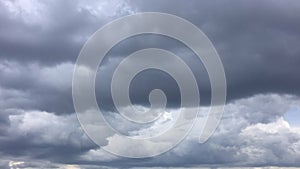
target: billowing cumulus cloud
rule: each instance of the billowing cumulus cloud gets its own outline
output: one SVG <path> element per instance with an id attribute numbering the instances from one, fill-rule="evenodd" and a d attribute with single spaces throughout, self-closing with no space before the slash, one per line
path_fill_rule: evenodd
<path id="1" fill-rule="evenodd" d="M 195 127 L 186 139 L 171 151 L 156 157 L 144 159 L 132 159 L 122 158 L 111 154 L 101 149 L 89 140 L 82 130 L 74 114 L 68 115 L 57 115 L 47 112 L 13 110 L 16 113 L 10 113 L 7 118 L 8 125 L 3 128 L 4 132 L 0 140 L 1 145 L 1 153 L 6 161 L 13 160 L 17 161 L 21 159 L 26 159 L 25 162 L 36 163 L 41 160 L 53 165 L 58 165 L 61 163 L 69 163 L 78 165 L 89 164 L 90 166 L 131 167 L 137 166 L 144 167 L 156 167 L 163 166 L 176 167 L 213 166 L 217 167 L 226 166 L 298 166 L 300 157 L 300 128 L 290 125 L 283 116 L 293 107 L 300 107 L 299 101 L 299 97 L 288 95 L 267 94 L 241 99 L 227 105 L 223 119 L 219 127 L 210 140 L 203 144 L 199 144 L 198 140 L 208 108 L 203 107 Z M 152 125 L 141 129 L 127 127 L 128 132 L 136 135 L 145 135 L 146 132 L 154 134 L 172 118 L 166 118 Z M 132 153 L 136 151 L 143 151 L 127 146 L 125 142 L 118 141 L 118 136 L 113 136 L 108 139 L 107 146 L 111 144 Z M 118 117 L 113 123 L 119 123 Z M 144 149 L 152 148 L 145 145 Z"/>

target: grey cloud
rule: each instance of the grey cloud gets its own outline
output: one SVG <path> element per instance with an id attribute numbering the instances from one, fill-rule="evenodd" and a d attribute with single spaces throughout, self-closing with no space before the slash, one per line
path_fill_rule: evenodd
<path id="1" fill-rule="evenodd" d="M 51 113 L 36 111 L 30 111 L 14 110 L 15 114 L 11 113 L 8 116 L 9 123 L 4 127 L 5 133 L 2 133 L 0 137 L 1 146 L 0 148 L 2 153 L 6 156 L 13 156 L 17 157 L 22 156 L 31 159 L 51 159 L 55 161 L 66 162 L 79 154 L 89 150 L 90 149 L 96 147 L 87 137 L 81 129 L 75 115 L 57 116 Z M 6 113 L 8 112 L 0 112 L 2 114 Z"/>
<path id="2" fill-rule="evenodd" d="M 254 1 L 250 2 L 230 1 L 225 1 L 219 4 L 212 2 L 205 2 L 193 1 L 187 4 L 182 1 L 177 1 L 173 4 L 162 2 L 156 2 L 160 5 L 153 5 L 146 2 L 141 3 L 137 2 L 131 2 L 142 11 L 149 11 L 168 12 L 186 18 L 203 30 L 212 41 L 220 55 L 224 65 L 228 86 L 228 100 L 231 101 L 237 98 L 247 97 L 259 93 L 270 93 L 274 92 L 279 93 L 299 94 L 299 72 L 298 68 L 300 52 L 297 45 L 299 44 L 298 13 L 299 4 L 295 1 L 289 1 L 294 5 L 290 10 L 288 5 L 280 1 L 276 1 L 273 5 Z M 210 89 L 207 74 L 202 64 L 193 53 L 188 50 L 181 44 L 165 37 L 158 37 L 151 35 L 139 36 L 123 41 L 109 52 L 109 57 L 116 56 L 124 57 L 137 50 L 148 47 L 160 47 L 171 51 L 182 57 L 190 66 L 197 77 L 202 98 L 203 104 L 208 104 L 210 100 Z M 174 104 L 178 103 L 178 92 L 176 85 L 172 86 L 173 82 L 162 74 L 147 73 L 147 79 L 135 79 L 140 82 L 134 88 L 137 92 L 132 94 L 132 100 L 140 104 L 147 104 L 147 96 L 149 89 L 153 88 L 157 85 L 166 86 L 170 85 L 166 91 L 169 92 L 169 101 Z M 115 67 L 115 62 L 107 60 L 104 64 L 111 67 L 111 69 L 103 72 L 100 71 L 99 76 L 106 74 L 106 76 L 111 75 Z M 99 95 L 111 100 L 110 95 L 106 91 L 101 91 Z M 150 82 L 161 76 L 166 80 L 153 84 Z M 110 78 L 101 84 L 105 86 L 109 86 Z M 104 103 L 112 107 L 111 101 Z M 141 88 L 145 88 L 147 92 L 143 92 Z"/>
<path id="3" fill-rule="evenodd" d="M 300 77 L 298 68 L 300 52 L 298 48 L 299 41 L 298 14 L 299 3 L 291 0 L 289 5 L 280 1 L 275 2 L 271 5 L 255 1 L 248 2 L 232 1 L 224 1 L 220 3 L 200 1 L 192 1 L 188 3 L 177 1 L 170 3 L 157 1 L 153 4 L 148 2 L 125 2 L 118 5 L 118 1 L 97 3 L 65 2 L 41 2 L 27 7 L 17 8 L 13 5 L 16 11 L 22 10 L 24 14 L 12 11 L 7 4 L 15 4 L 4 1 L 1 5 L 1 19 L 4 23 L 0 33 L 3 38 L 0 44 L 1 51 L 1 62 L 18 62 L 27 66 L 34 62 L 43 66 L 53 66 L 63 64 L 63 62 L 74 63 L 80 49 L 87 38 L 105 23 L 113 19 L 133 12 L 154 11 L 171 13 L 187 19 L 204 31 L 212 41 L 220 55 L 224 65 L 228 86 L 228 101 L 260 93 L 274 92 L 279 93 L 299 94 Z M 157 47 L 167 49 L 181 56 L 191 68 L 197 78 L 201 95 L 201 103 L 210 104 L 210 87 L 207 74 L 202 64 L 193 53 L 180 43 L 168 38 L 151 35 L 145 35 L 126 40 L 118 45 L 107 56 L 111 58 L 119 57 L 119 59 L 111 60 L 107 58 L 102 66 L 110 67 L 103 71 L 99 71 L 99 84 L 105 87 L 97 90 L 97 96 L 104 109 L 112 110 L 113 106 L 109 88 L 112 73 L 116 65 L 123 58 L 134 51 L 148 47 Z M 48 96 L 41 99 L 46 101 L 41 105 L 35 105 L 37 109 L 59 112 L 73 112 L 70 89 L 58 92 L 54 92 L 46 86 L 33 86 L 31 82 L 36 78 L 33 71 L 21 77 L 10 75 L 3 76 L 3 85 L 22 90 L 26 88 L 38 88 L 35 90 L 37 97 Z M 162 88 L 166 91 L 170 106 L 178 107 L 179 93 L 176 84 L 166 75 L 149 71 L 137 78 L 132 85 L 131 97 L 134 103 L 148 105 L 147 97 L 150 90 L 157 87 Z M 37 7 L 37 11 L 29 12 L 30 6 Z M 165 80 L 157 80 L 156 84 L 150 83 L 156 78 Z M 103 6 L 103 10 L 99 10 L 97 6 Z M 18 78 L 18 81 L 12 81 L 11 78 Z"/>
<path id="4" fill-rule="evenodd" d="M 52 67 L 43 67 L 37 64 L 22 64 L 15 62 L 10 62 L 6 61 L 0 63 L 0 77 L 4 80 L 0 82 L 1 87 L 0 106 L 3 109 L 21 109 L 33 110 L 37 109 L 41 110 L 45 110 L 50 112 L 54 112 L 58 114 L 66 113 L 70 113 L 74 112 L 71 96 L 71 85 L 72 77 L 73 65 L 69 63 L 65 63 Z"/>
<path id="5" fill-rule="evenodd" d="M 293 106 L 299 106 L 299 97 L 288 95 L 281 95 L 273 94 L 269 95 L 257 95 L 249 98 L 241 99 L 227 105 L 224 116 L 219 127 L 210 140 L 203 144 L 198 144 L 198 138 L 203 124 L 203 120 L 199 121 L 189 137 L 171 151 L 157 157 L 138 160 L 121 161 L 125 159 L 120 159 L 119 164 L 131 166 L 147 166 L 156 167 L 160 166 L 169 167 L 207 166 L 212 167 L 229 166 L 227 167 L 242 166 L 299 166 L 299 154 L 300 132 L 299 128 L 292 127 L 283 117 L 289 110 Z M 125 146 L 125 143 L 119 143 Z M 118 158 L 113 161 L 118 161 Z M 203 111 L 207 111 L 205 108 Z M 101 161 L 99 164 L 103 164 Z"/>
<path id="6" fill-rule="evenodd" d="M 117 1 L 89 2 L 69 1 L 37 2 L 26 4 L 22 1 L 1 1 L 0 6 L 0 117 L 0 151 L 1 157 L 18 157 L 30 160 L 48 160 L 54 163 L 70 163 L 104 165 L 128 167 L 137 165 L 154 166 L 175 166 L 200 165 L 233 165 L 253 166 L 258 165 L 299 166 L 299 133 L 293 129 L 285 126 L 285 122 L 280 119 L 291 105 L 299 103 L 298 95 L 300 82 L 299 57 L 300 32 L 299 15 L 300 4 L 297 0 L 279 1 L 242 1 L 228 0 L 220 2 L 212 1 L 181 1 L 126 1 L 122 4 Z M 216 134 L 210 141 L 199 147 L 196 138 L 189 139 L 173 151 L 153 159 L 147 159 L 142 161 L 117 158 L 109 159 L 114 162 L 80 159 L 80 156 L 95 149 L 95 145 L 86 142 L 84 146 L 71 142 L 82 136 L 82 131 L 69 132 L 70 139 L 52 141 L 42 140 L 38 143 L 33 141 L 43 136 L 43 132 L 47 132 L 50 126 L 39 130 L 22 132 L 13 134 L 9 131 L 22 131 L 18 126 L 22 121 L 11 124 L 11 117 L 15 115 L 21 117 L 24 112 L 32 112 L 33 110 L 46 111 L 61 120 L 68 119 L 68 115 L 61 115 L 74 113 L 71 95 L 71 83 L 73 64 L 82 46 L 88 37 L 104 24 L 118 17 L 132 13 L 146 11 L 166 12 L 180 16 L 192 22 L 207 34 L 219 53 L 224 65 L 227 77 L 229 102 L 224 119 Z M 100 105 L 105 110 L 114 111 L 109 92 L 110 79 L 114 69 L 122 58 L 137 50 L 148 47 L 155 47 L 167 49 L 179 55 L 189 64 L 198 79 L 202 103 L 209 104 L 210 94 L 210 89 L 206 72 L 201 63 L 193 53 L 180 43 L 168 38 L 151 35 L 132 37 L 113 48 L 99 70 L 97 78 L 97 96 Z M 131 98 L 134 103 L 147 106 L 148 91 L 157 87 L 166 91 L 171 107 L 176 107 L 179 100 L 179 91 L 174 81 L 162 72 L 149 71 L 143 73 L 132 82 Z M 264 128 L 276 128 L 276 133 L 268 133 Z M 285 95 L 271 95 L 266 93 L 292 94 L 297 96 Z M 122 127 L 129 130 L 136 129 L 132 126 L 128 125 Z M 64 126 L 58 126 L 56 130 L 63 128 L 74 130 Z M 8 161 L 0 164 L 0 166 L 6 167 Z M 73 124 L 76 118 L 66 122 Z M 56 137 L 53 133 L 49 133 L 49 137 Z M 36 162 L 31 165 L 40 166 Z M 256 138 L 265 138 L 260 140 Z"/>
<path id="7" fill-rule="evenodd" d="M 14 110 L 14 114 L 8 112 L 0 115 L 8 115 L 7 120 L 8 125 L 4 128 L 6 133 L 1 135 L 0 140 L 1 156 L 5 155 L 7 160 L 13 160 L 16 158 L 27 159 L 32 161 L 41 160 L 53 165 L 73 164 L 84 167 L 86 165 L 95 166 L 107 166 L 115 168 L 147 167 L 182 167 L 205 166 L 211 167 L 258 166 L 299 166 L 300 138 L 300 130 L 288 124 L 283 117 L 292 107 L 299 107 L 299 97 L 291 95 L 282 95 L 274 94 L 262 95 L 263 94 L 251 97 L 237 100 L 227 105 L 225 111 L 224 117 L 219 127 L 210 140 L 204 144 L 199 144 L 198 139 L 203 123 L 203 116 L 199 116 L 199 122 L 186 140 L 185 140 L 172 150 L 166 153 L 156 157 L 143 159 L 132 159 L 117 157 L 102 150 L 90 142 L 81 130 L 74 114 L 68 115 L 57 115 L 47 112 Z M 139 129 L 126 126 L 121 127 L 143 133 L 147 132 L 147 128 Z M 159 129 L 152 128 L 158 126 L 149 126 L 149 132 L 154 132 Z M 205 115 L 208 108 L 203 108 L 200 114 Z M 115 117 L 113 123 L 119 123 L 121 120 Z M 126 147 L 126 144 L 119 142 L 120 146 Z"/>
<path id="8" fill-rule="evenodd" d="M 35 1 L 22 2 L 20 1 L 2 1 L 0 5 L 1 10 L 0 17 L 2 23 L 0 35 L 1 39 L 0 43 L 1 55 L 1 59 L 14 60 L 24 62 L 36 62 L 44 64 L 55 64 L 66 61 L 75 61 L 81 47 L 86 39 L 104 23 L 112 19 L 132 12 L 126 2 L 115 1 L 110 3 L 93 1 L 90 4 L 77 1 L 66 1 L 62 2 L 58 1 L 47 2 Z M 103 10 L 98 9 L 103 8 Z"/>

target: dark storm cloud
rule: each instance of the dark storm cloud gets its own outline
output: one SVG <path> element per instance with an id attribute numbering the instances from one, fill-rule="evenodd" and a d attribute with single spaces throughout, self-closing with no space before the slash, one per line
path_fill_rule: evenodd
<path id="1" fill-rule="evenodd" d="M 62 13 L 62 7 L 72 5 L 62 5 L 61 8 L 55 8 L 49 4 L 50 8 L 54 8 L 51 10 L 49 10 L 51 18 L 46 19 L 45 23 L 52 24 L 50 29 L 45 28 L 43 25 L 26 23 L 25 19 L 28 18 L 23 19 L 17 15 L 13 15 L 13 12 L 8 12 L 9 9 L 4 6 L 4 3 L 1 4 L 1 39 L 0 43 L 1 51 L 1 58 L 3 58 L 11 60 L 15 60 L 23 62 L 42 61 L 42 63 L 54 62 L 55 63 L 63 61 L 70 60 L 78 51 L 75 49 L 80 47 L 77 45 L 68 38 L 70 32 L 68 32 L 65 24 L 59 24 L 61 20 L 58 19 L 65 17 L 65 20 L 69 22 L 68 25 L 74 25 L 73 29 L 68 31 L 79 31 L 77 29 L 76 23 L 72 23 L 72 20 L 69 20 L 67 15 L 55 16 L 57 14 Z M 78 14 L 79 16 L 84 14 Z"/>
<path id="2" fill-rule="evenodd" d="M 69 63 L 62 64 L 52 67 L 45 67 L 35 64 L 23 64 L 15 62 L 2 61 L 0 64 L 0 78 L 3 79 L 0 83 L 1 87 L 0 88 L 1 93 L 0 98 L 0 107 L 3 109 L 21 109 L 32 110 L 36 109 L 41 110 L 45 110 L 59 114 L 66 113 L 70 113 L 74 112 L 73 106 L 71 98 L 71 82 L 73 65 Z"/>
<path id="3" fill-rule="evenodd" d="M 180 16 L 190 21 L 204 31 L 209 37 L 219 53 L 224 65 L 228 86 L 228 99 L 230 100 L 259 93 L 273 92 L 299 94 L 300 76 L 299 70 L 300 58 L 300 51 L 298 45 L 300 43 L 299 4 L 296 0 L 288 3 L 280 1 L 272 1 L 272 5 L 266 2 L 252 1 L 225 1 L 219 2 L 191 1 L 187 3 L 180 1 L 170 3 L 157 1 L 151 2 L 129 2 L 130 7 L 138 11 L 151 11 L 166 12 Z M 93 8 L 87 4 L 82 5 L 67 1 L 59 2 L 37 3 L 37 7 L 42 9 L 42 13 L 23 15 L 11 11 L 10 7 L 2 3 L 0 16 L 2 21 L 0 35 L 1 61 L 5 60 L 24 63 L 30 63 L 35 62 L 39 64 L 51 66 L 65 62 L 74 63 L 80 49 L 87 38 L 105 23 L 119 16 L 129 14 L 130 10 L 111 15 L 105 13 L 97 14 Z M 135 51 L 143 48 L 152 47 L 164 48 L 178 54 L 190 65 L 196 76 L 199 83 L 202 103 L 207 104 L 210 99 L 210 89 L 207 74 L 201 63 L 194 54 L 189 51 L 180 43 L 163 37 L 159 38 L 154 36 L 146 35 L 125 41 L 112 51 L 109 57 L 117 56 L 122 58 Z M 46 101 L 36 108 L 58 112 L 68 112 L 73 111 L 70 89 L 63 92 L 54 92 L 43 86 L 34 86 L 41 89 L 35 90 L 37 96 L 50 96 L 41 99 Z M 148 104 L 147 97 L 149 90 L 155 87 L 148 82 L 158 76 L 165 77 L 164 75 L 156 74 L 148 77 L 148 81 L 139 80 L 136 86 L 138 92 L 132 93 L 132 101 L 139 104 Z M 178 91 L 176 85 L 167 89 L 170 105 L 178 103 Z M 25 80 L 6 84 L 10 87 L 21 88 L 32 86 L 31 80 Z M 103 97 L 103 103 L 112 107 L 110 92 L 105 90 L 98 93 L 99 98 Z M 111 68 L 101 74 L 111 75 L 115 66 L 120 60 L 114 63 L 108 59 L 105 63 Z M 173 81 L 158 81 L 157 86 L 168 86 Z M 109 85 L 111 77 L 107 77 L 104 85 Z M 147 92 L 139 92 L 145 88 Z M 24 77 L 33 75 L 24 75 Z"/>
<path id="4" fill-rule="evenodd" d="M 154 7 L 150 5 L 142 5 L 144 10 L 164 11 L 176 14 L 189 20 L 203 30 L 212 41 L 220 55 L 224 65 L 229 89 L 228 93 L 229 99 L 262 92 L 282 92 L 295 93 L 299 94 L 299 85 L 300 81 L 299 76 L 300 51 L 298 45 L 300 41 L 300 24 L 296 21 L 300 19 L 300 4 L 296 1 L 271 1 L 274 3 L 255 1 L 224 1 L 217 3 L 214 1 L 204 2 L 194 1 L 186 5 L 182 1 L 176 4 L 163 3 Z"/>
<path id="5" fill-rule="evenodd" d="M 293 7 L 282 1 L 273 1 L 272 5 L 266 2 L 252 1 L 224 1 L 216 3 L 215 1 L 204 2 L 194 1 L 187 3 L 183 1 L 176 1 L 176 3 L 171 3 L 156 1 L 156 6 L 152 2 L 131 2 L 141 11 L 149 11 L 166 12 L 180 16 L 190 21 L 205 32 L 215 46 L 223 62 L 227 79 L 228 89 L 228 101 L 248 96 L 258 93 L 267 93 L 271 92 L 296 94 L 299 95 L 300 75 L 299 65 L 300 61 L 300 51 L 298 45 L 300 42 L 300 24 L 296 21 L 300 19 L 299 4 L 297 1 L 289 1 Z M 207 104 L 210 100 L 210 91 L 208 79 L 206 72 L 203 66 L 194 54 L 185 48 L 183 44 L 171 40 L 164 37 L 159 38 L 154 36 L 147 35 L 140 37 L 136 37 L 125 41 L 111 51 L 111 56 L 126 56 L 135 51 L 143 48 L 152 47 L 157 47 L 169 50 L 182 57 L 191 68 L 196 76 L 198 82 L 201 95 L 202 104 Z M 132 100 L 142 104 L 147 102 L 147 97 L 145 97 L 149 88 L 153 89 L 155 86 L 151 85 L 151 81 L 160 75 L 148 76 L 148 81 L 142 80 L 135 87 L 137 92 L 132 94 Z M 169 86 L 167 90 L 172 91 L 169 100 L 174 104 L 178 103 L 178 90 L 176 86 Z M 165 81 L 156 81 L 155 85 L 162 83 L 169 85 L 172 81 L 165 79 Z M 104 74 L 112 74 L 113 69 L 102 73 Z M 101 96 L 106 96 L 111 100 L 108 92 Z M 146 92 L 141 92 L 141 88 L 146 88 Z M 111 101 L 106 103 L 111 106 Z M 111 61 L 111 67 L 115 64 Z"/>
<path id="6" fill-rule="evenodd" d="M 125 15 L 127 11 L 123 11 L 114 6 L 100 3 L 93 2 L 89 5 L 96 5 L 103 6 L 103 8 L 112 8 L 110 13 L 93 13 L 97 9 L 90 10 L 88 4 L 78 2 L 78 1 L 61 1 L 42 2 L 38 1 L 30 2 L 13 2 L 5 1 L 0 4 L 0 17 L 1 21 L 0 32 L 0 45 L 1 53 L 0 57 L 3 59 L 14 60 L 22 62 L 37 62 L 43 64 L 55 64 L 67 61 L 75 61 L 81 47 L 86 39 L 94 32 L 106 22 L 120 15 Z M 119 10 L 120 13 L 116 13 L 112 10 Z"/>
<path id="7" fill-rule="evenodd" d="M 209 37 L 219 53 L 224 65 L 227 78 L 228 88 L 228 98 L 230 99 L 248 96 L 256 93 L 273 92 L 299 94 L 300 74 L 299 75 L 300 51 L 298 45 L 300 42 L 300 25 L 298 21 L 300 17 L 299 9 L 300 5 L 298 1 L 270 1 L 266 2 L 256 1 L 224 1 L 220 2 L 212 1 L 191 1 L 187 3 L 183 1 L 176 1 L 176 3 L 160 2 L 156 2 L 160 5 L 150 5 L 154 2 L 141 2 L 136 4 L 141 11 L 151 11 L 166 12 L 180 16 L 190 21 L 204 31 Z"/>
<path id="8" fill-rule="evenodd" d="M 39 76 L 39 72 L 43 69 L 51 69 L 55 70 L 58 67 L 64 67 L 66 64 L 75 62 L 77 56 L 86 39 L 95 31 L 105 23 L 119 16 L 131 13 L 131 10 L 127 8 L 125 3 L 117 2 L 113 3 L 101 2 L 91 2 L 89 3 L 69 1 L 38 2 L 4 1 L 0 3 L 0 17 L 1 21 L 0 32 L 0 37 L 1 88 L 4 92 L 5 97 L 14 98 L 4 102 L 3 108 L 12 108 L 37 109 L 57 113 L 74 113 L 71 95 L 71 82 L 73 67 L 69 66 L 65 69 L 61 69 L 52 75 L 51 85 L 47 84 L 48 74 Z M 62 72 L 68 72 L 67 76 L 61 77 Z M 105 8 L 100 10 L 94 6 Z M 63 87 L 60 85 L 63 80 Z M 2 100 L 7 99 L 2 96 Z"/>
<path id="9" fill-rule="evenodd" d="M 196 139 L 189 140 L 174 151 L 157 158 L 151 158 L 143 161 L 123 159 L 115 157 L 106 161 L 90 160 L 96 147 L 84 136 L 74 115 L 71 93 L 71 82 L 73 65 L 82 46 L 89 36 L 106 23 L 116 18 L 135 12 L 154 11 L 171 13 L 187 19 L 204 31 L 215 46 L 224 65 L 228 87 L 228 99 L 233 102 L 250 95 L 269 92 L 278 93 L 300 94 L 300 21 L 300 2 L 295 0 L 281 1 L 196 1 L 155 1 L 127 1 L 123 3 L 116 1 L 89 2 L 69 1 L 34 2 L 28 1 L 0 1 L 0 154 L 1 158 L 20 157 L 26 159 L 37 159 L 61 163 L 97 164 L 121 167 L 139 166 L 180 166 L 206 164 L 234 164 L 246 166 L 261 165 L 284 165 L 288 166 L 299 165 L 299 134 L 285 126 L 285 122 L 280 119 L 287 110 L 286 106 L 290 104 L 294 98 L 285 101 L 272 95 L 266 98 L 276 98 L 269 100 L 263 97 L 255 97 L 240 101 L 231 107 L 232 121 L 227 125 L 223 124 L 224 134 L 221 130 L 205 145 L 198 147 Z M 201 103 L 209 104 L 210 90 L 207 74 L 203 66 L 196 56 L 182 44 L 172 39 L 153 35 L 144 35 L 125 40 L 111 50 L 100 69 L 97 78 L 97 97 L 103 109 L 113 110 L 110 92 L 111 75 L 122 58 L 137 50 L 150 47 L 162 48 L 173 52 L 181 57 L 192 69 L 200 86 Z M 154 88 L 162 88 L 166 91 L 170 106 L 178 106 L 179 96 L 178 87 L 172 78 L 158 71 L 148 71 L 139 75 L 132 83 L 131 98 L 134 103 L 148 105 L 148 92 Z M 267 129 L 277 129 L 276 126 L 281 126 L 277 134 L 268 133 Z M 264 151 L 259 158 L 255 158 L 260 149 Z M 89 155 L 87 160 L 79 157 L 86 153 Z M 274 146 L 272 140 L 283 140 Z M 59 122 L 78 125 L 70 127 Z M 8 161 L 3 165 L 0 160 L 0 167 L 8 166 Z M 199 156 L 203 151 L 207 156 Z M 39 110 L 39 114 L 31 110 Z M 266 138 L 262 140 L 256 138 Z"/>

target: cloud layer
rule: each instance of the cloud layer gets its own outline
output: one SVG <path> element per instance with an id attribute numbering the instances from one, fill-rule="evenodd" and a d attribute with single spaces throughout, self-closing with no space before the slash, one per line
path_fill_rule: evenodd
<path id="1" fill-rule="evenodd" d="M 300 58 L 300 3 L 296 0 L 280 1 L 250 1 L 226 0 L 221 2 L 192 0 L 188 2 L 178 0 L 172 1 L 123 1 L 119 0 L 105 1 L 53 1 L 49 2 L 32 0 L 24 1 L 16 1 L 2 0 L 0 4 L 0 150 L 0 168 L 94 168 L 105 167 L 120 168 L 143 167 L 229 167 L 300 166 L 300 129 L 289 122 L 300 123 L 295 115 L 287 117 L 290 113 L 299 114 Z M 99 149 L 87 136 L 81 128 L 74 112 L 71 89 L 74 64 L 81 48 L 87 39 L 103 25 L 119 17 L 138 12 L 164 12 L 183 17 L 203 30 L 215 46 L 224 65 L 228 86 L 228 102 L 222 122 L 213 137 L 204 144 L 198 144 L 198 137 L 204 122 L 203 118 L 210 102 L 210 86 L 207 74 L 200 60 L 183 44 L 173 39 L 155 35 L 143 35 L 130 38 L 119 43 L 111 50 L 99 68 L 96 80 L 96 93 L 99 105 L 106 113 L 107 120 L 122 133 L 134 135 L 153 135 L 166 127 L 178 110 L 180 95 L 178 87 L 170 76 L 159 71 L 150 70 L 139 74 L 132 82 L 130 95 L 133 102 L 143 109 L 148 105 L 148 93 L 156 87 L 164 90 L 168 98 L 168 110 L 171 115 L 164 120 L 142 127 L 125 122 L 115 110 L 110 93 L 110 84 L 113 72 L 118 64 L 129 54 L 140 49 L 152 47 L 162 48 L 173 52 L 181 57 L 191 68 L 197 79 L 203 107 L 197 125 L 187 139 L 171 151 L 157 157 L 137 160 L 118 157 Z M 124 143 L 119 143 L 118 136 L 112 136 L 106 141 L 104 146 L 120 144 L 121 151 L 134 151 Z"/>
<path id="2" fill-rule="evenodd" d="M 269 95 L 257 95 L 249 98 L 241 99 L 227 105 L 223 119 L 217 130 L 209 141 L 203 144 L 199 144 L 198 140 L 208 108 L 203 107 L 199 117 L 198 122 L 186 140 L 185 140 L 172 150 L 162 155 L 156 157 L 144 159 L 128 159 L 115 156 L 100 149 L 84 134 L 74 114 L 68 115 L 57 115 L 47 112 L 11 110 L 15 114 L 11 113 L 6 117 L 8 126 L 2 127 L 2 135 L 0 140 L 1 146 L 1 153 L 5 161 L 18 161 L 22 160 L 26 164 L 37 163 L 37 161 L 42 161 L 52 165 L 57 165 L 69 163 L 78 165 L 89 164 L 90 166 L 131 167 L 137 166 L 144 167 L 157 167 L 161 166 L 176 167 L 213 166 L 217 167 L 226 166 L 299 166 L 300 152 L 300 128 L 291 125 L 284 119 L 284 115 L 294 107 L 300 108 L 299 102 L 300 98 L 295 96 L 287 95 L 267 94 Z M 136 135 L 143 135 L 148 132 L 153 134 L 160 130 L 167 122 L 163 120 L 142 129 L 132 128 L 127 128 L 128 132 Z M 120 142 L 117 136 L 112 136 L 104 146 L 108 146 L 112 144 L 127 152 L 143 151 L 148 148 L 154 148 L 146 146 L 141 150 L 135 149 L 135 151 L 124 142 Z M 113 123 L 120 124 L 117 117 Z"/>

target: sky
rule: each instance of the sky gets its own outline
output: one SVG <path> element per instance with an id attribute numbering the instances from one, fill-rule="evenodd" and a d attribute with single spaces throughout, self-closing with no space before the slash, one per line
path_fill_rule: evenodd
<path id="1" fill-rule="evenodd" d="M 8 169 L 23 168 L 64 168 L 68 169 L 87 168 L 197 168 L 201 167 L 206 168 L 265 168 L 300 167 L 300 21 L 300 2 L 296 0 L 241 1 L 237 0 L 211 1 L 183 0 L 123 1 L 119 0 L 99 1 L 60 0 L 46 1 L 29 0 L 25 1 L 11 0 L 1 0 L 0 6 L 0 168 Z M 72 78 L 74 65 L 81 49 L 89 37 L 101 27 L 117 18 L 141 12 L 163 12 L 179 16 L 191 22 L 203 31 L 215 47 L 224 66 L 227 84 L 227 101 L 222 119 L 216 131 L 208 141 L 203 144 L 198 143 L 199 134 L 203 125 L 204 116 L 199 116 L 194 128 L 184 141 L 170 151 L 155 157 L 139 159 L 124 158 L 106 152 L 90 140 L 81 127 L 76 115 L 72 100 Z M 191 69 L 198 83 L 201 101 L 201 115 L 205 114 L 210 107 L 211 91 L 207 73 L 201 62 L 190 49 L 180 42 L 168 37 L 148 34 L 135 36 L 120 42 L 108 52 L 98 70 L 96 80 L 96 95 L 99 106 L 105 113 L 105 117 L 111 125 L 122 133 L 131 135 L 152 134 L 171 124 L 173 118 L 166 118 L 142 128 L 124 121 L 115 109 L 109 89 L 113 73 L 118 64 L 128 55 L 140 49 L 154 47 L 169 50 L 181 57 Z M 180 109 L 180 91 L 173 78 L 160 71 L 150 70 L 138 74 L 131 84 L 130 97 L 133 103 L 140 108 L 148 108 L 148 92 L 155 88 L 160 88 L 164 90 L 168 99 L 167 110 L 172 116 Z M 118 143 L 123 152 L 132 152 L 132 147 L 118 141 L 118 137 L 113 136 L 105 142 L 106 147 Z"/>

